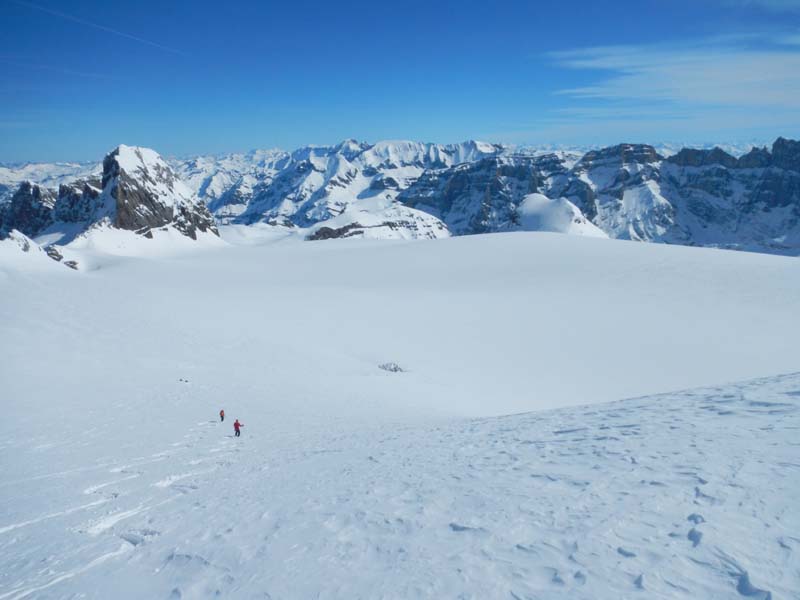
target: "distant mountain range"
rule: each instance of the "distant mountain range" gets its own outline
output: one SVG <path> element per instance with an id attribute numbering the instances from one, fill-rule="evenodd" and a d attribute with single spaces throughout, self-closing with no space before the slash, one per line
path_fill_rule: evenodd
<path id="1" fill-rule="evenodd" d="M 163 160 L 154 150 L 120 145 L 100 163 L 31 164 L 0 167 L 0 233 L 16 230 L 57 255 L 60 248 L 97 227 L 125 229 L 151 237 L 153 229 L 168 228 L 194 239 L 199 235 L 217 235 L 217 225 L 260 223 L 290 229 L 311 240 L 348 237 L 393 238 L 428 238 L 519 230 L 554 231 L 641 241 L 717 247 L 794 255 L 800 254 L 800 142 L 779 138 L 770 147 L 754 147 L 737 157 L 721 148 L 662 150 L 643 144 L 623 144 L 584 152 L 511 147 L 474 141 L 449 145 L 387 140 L 373 145 L 349 139 L 335 146 L 305 147 L 292 152 L 261 150 L 248 153 Z"/>

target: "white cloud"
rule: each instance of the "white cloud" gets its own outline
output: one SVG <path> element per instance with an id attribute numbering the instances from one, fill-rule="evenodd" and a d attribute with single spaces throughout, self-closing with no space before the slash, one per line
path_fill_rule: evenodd
<path id="1" fill-rule="evenodd" d="M 613 101 L 666 103 L 676 106 L 701 108 L 710 106 L 794 109 L 800 108 L 800 48 L 796 49 L 790 45 L 793 35 L 781 39 L 784 45 L 754 47 L 752 43 L 720 44 L 718 40 L 683 45 L 621 46 L 578 49 L 550 54 L 555 61 L 566 68 L 596 71 L 601 75 L 598 81 L 583 86 L 560 90 L 560 94 L 576 98 L 601 99 Z"/>
<path id="2" fill-rule="evenodd" d="M 552 142 L 571 143 L 615 143 L 621 141 L 648 141 L 681 139 L 685 141 L 768 139 L 779 135 L 798 137 L 800 128 L 800 34 L 790 32 L 780 35 L 755 34 L 719 36 L 680 44 L 655 44 L 581 48 L 551 53 L 548 58 L 570 71 L 570 80 L 580 83 L 557 92 L 561 107 L 537 116 L 533 122 L 512 124 L 488 137 L 522 143 Z"/>

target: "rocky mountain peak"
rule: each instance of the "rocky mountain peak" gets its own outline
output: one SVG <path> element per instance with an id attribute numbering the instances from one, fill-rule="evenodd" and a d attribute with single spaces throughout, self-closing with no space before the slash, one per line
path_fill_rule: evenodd
<path id="1" fill-rule="evenodd" d="M 65 244 L 91 227 L 101 223 L 117 228 L 145 233 L 152 228 L 171 226 L 192 239 L 196 239 L 198 231 L 217 233 L 214 219 L 205 206 L 155 151 L 145 148 L 121 145 L 104 157 L 101 177 L 76 180 L 60 185 L 57 192 L 43 186 L 26 181 L 21 184 L 9 203 L 0 212 L 0 228 L 9 231 L 14 228 L 31 237 L 47 234 L 48 243 Z"/>
<path id="2" fill-rule="evenodd" d="M 772 156 L 770 152 L 766 147 L 758 148 L 754 147 L 747 153 L 741 156 L 738 161 L 738 166 L 741 168 L 765 168 L 771 165 L 772 161 Z"/>
<path id="3" fill-rule="evenodd" d="M 178 178 L 174 172 L 164 160 L 153 149 L 131 146 L 121 145 L 104 157 L 102 183 L 104 189 L 113 178 L 124 176 L 136 181 L 141 185 L 146 185 L 154 188 L 163 187 L 162 194 L 165 198 L 164 190 L 183 198 L 191 198 L 192 193 Z"/>
<path id="4" fill-rule="evenodd" d="M 737 159 L 720 148 L 716 147 L 710 150 L 704 149 L 695 149 L 685 148 L 667 159 L 670 162 L 683 167 L 696 167 L 714 165 L 720 165 L 729 168 L 735 168 L 739 165 Z"/>
<path id="5" fill-rule="evenodd" d="M 593 150 L 586 153 L 578 163 L 579 167 L 585 168 L 591 168 L 602 164 L 610 166 L 621 166 L 625 164 L 634 163 L 646 164 L 658 162 L 664 159 L 658 153 L 654 147 L 646 144 L 632 144 L 626 143 L 597 150 Z"/>
<path id="6" fill-rule="evenodd" d="M 364 151 L 368 150 L 371 146 L 370 144 L 358 141 L 354 139 L 346 139 L 334 147 L 333 151 L 335 154 L 339 154 L 343 156 L 348 160 L 352 160 Z"/>
<path id="7" fill-rule="evenodd" d="M 203 203 L 197 200 L 192 192 L 178 177 L 169 165 L 152 149 L 120 145 L 104 158 L 102 179 L 103 195 L 107 197 L 112 208 L 109 215 L 115 228 L 131 230 L 144 230 L 172 224 L 181 232 L 195 240 L 197 231 L 209 231 L 218 235 L 213 218 Z"/>
<path id="8" fill-rule="evenodd" d="M 772 151 L 773 164 L 777 167 L 789 170 L 800 171 L 800 141 L 790 140 L 779 136 L 773 144 Z"/>

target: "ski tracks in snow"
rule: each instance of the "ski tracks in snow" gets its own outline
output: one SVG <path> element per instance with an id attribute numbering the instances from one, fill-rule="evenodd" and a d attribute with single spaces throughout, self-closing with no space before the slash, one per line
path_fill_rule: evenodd
<path id="1" fill-rule="evenodd" d="M 35 577 L 25 576 L 22 581 L 4 581 L 0 575 L 1 588 L 11 590 L 0 595 L 0 600 L 31 598 L 56 585 L 70 583 L 93 568 L 114 559 L 120 559 L 160 535 L 160 531 L 146 525 L 154 521 L 152 514 L 202 486 L 204 479 L 222 466 L 232 464 L 226 456 L 236 450 L 225 439 L 216 421 L 208 421 L 191 428 L 180 443 L 169 443 L 166 449 L 120 464 L 107 463 L 92 467 L 78 468 L 26 479 L 25 483 L 56 478 L 70 482 L 96 478 L 94 482 L 82 489 L 80 494 L 101 496 L 96 500 L 0 527 L 0 552 L 3 562 L 19 572 L 26 572 L 26 567 L 38 562 L 45 566 L 74 562 L 73 568 L 65 570 L 50 568 L 38 569 Z M 30 534 L 11 538 L 2 534 L 29 529 Z M 184 471 L 180 469 L 209 463 L 213 467 Z M 14 560 L 10 555 L 22 547 L 24 551 Z M 108 547 L 122 541 L 122 546 L 109 552 Z M 212 430 L 218 439 L 205 437 Z M 47 528 L 35 528 L 47 522 Z M 70 550 L 60 549 L 65 543 Z"/>

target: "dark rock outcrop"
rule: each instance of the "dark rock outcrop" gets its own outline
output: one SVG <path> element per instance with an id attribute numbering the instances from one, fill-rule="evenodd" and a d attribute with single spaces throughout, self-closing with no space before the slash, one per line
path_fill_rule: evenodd
<path id="1" fill-rule="evenodd" d="M 764 168 L 769 167 L 772 163 L 772 156 L 767 148 L 754 148 L 740 157 L 737 164 L 739 168 Z"/>
<path id="2" fill-rule="evenodd" d="M 53 223 L 53 209 L 56 202 L 56 196 L 52 191 L 37 184 L 23 181 L 9 203 L 0 211 L 0 230 L 10 231 L 16 229 L 28 237 L 33 237 Z"/>
<path id="3" fill-rule="evenodd" d="M 720 165 L 729 168 L 735 168 L 739 165 L 737 159 L 720 148 L 716 147 L 710 150 L 684 148 L 676 154 L 667 158 L 667 161 L 683 167 L 697 167 L 713 165 Z"/>
<path id="4" fill-rule="evenodd" d="M 510 229 L 517 224 L 516 208 L 528 194 L 537 192 L 546 178 L 556 173 L 564 171 L 563 165 L 553 163 L 551 156 L 509 156 L 484 158 L 475 162 L 462 164 L 448 169 L 428 170 L 413 184 L 398 195 L 398 200 L 411 207 L 426 211 L 442 219 L 454 234 L 471 234 Z"/>
<path id="5" fill-rule="evenodd" d="M 658 162 L 663 158 L 658 153 L 653 146 L 642 144 L 621 144 L 614 146 L 587 152 L 575 167 L 581 169 L 590 168 L 601 163 L 613 163 L 618 164 L 637 163 L 646 164 Z"/>
<path id="6" fill-rule="evenodd" d="M 357 222 L 354 222 L 338 228 L 333 228 L 325 226 L 319 228 L 305 239 L 311 241 L 316 241 L 352 237 L 362 235 L 363 233 L 364 226 Z"/>
<path id="7" fill-rule="evenodd" d="M 102 201 L 101 197 L 102 189 L 100 180 L 90 180 L 88 181 L 77 181 L 59 186 L 58 196 L 54 208 L 54 216 L 56 220 L 73 223 L 87 222 L 96 217 L 101 208 Z"/>
<path id="8" fill-rule="evenodd" d="M 188 237 L 196 240 L 198 231 L 218 234 L 213 217 L 202 202 L 193 200 L 192 195 L 167 164 L 156 154 L 150 150 L 120 146 L 104 158 L 102 183 L 103 194 L 109 196 L 113 201 L 112 224 L 117 228 L 131 230 L 160 227 L 171 224 Z"/>
<path id="9" fill-rule="evenodd" d="M 772 152 L 772 161 L 774 166 L 787 170 L 800 171 L 800 141 L 790 140 L 780 137 L 773 143 Z"/>

